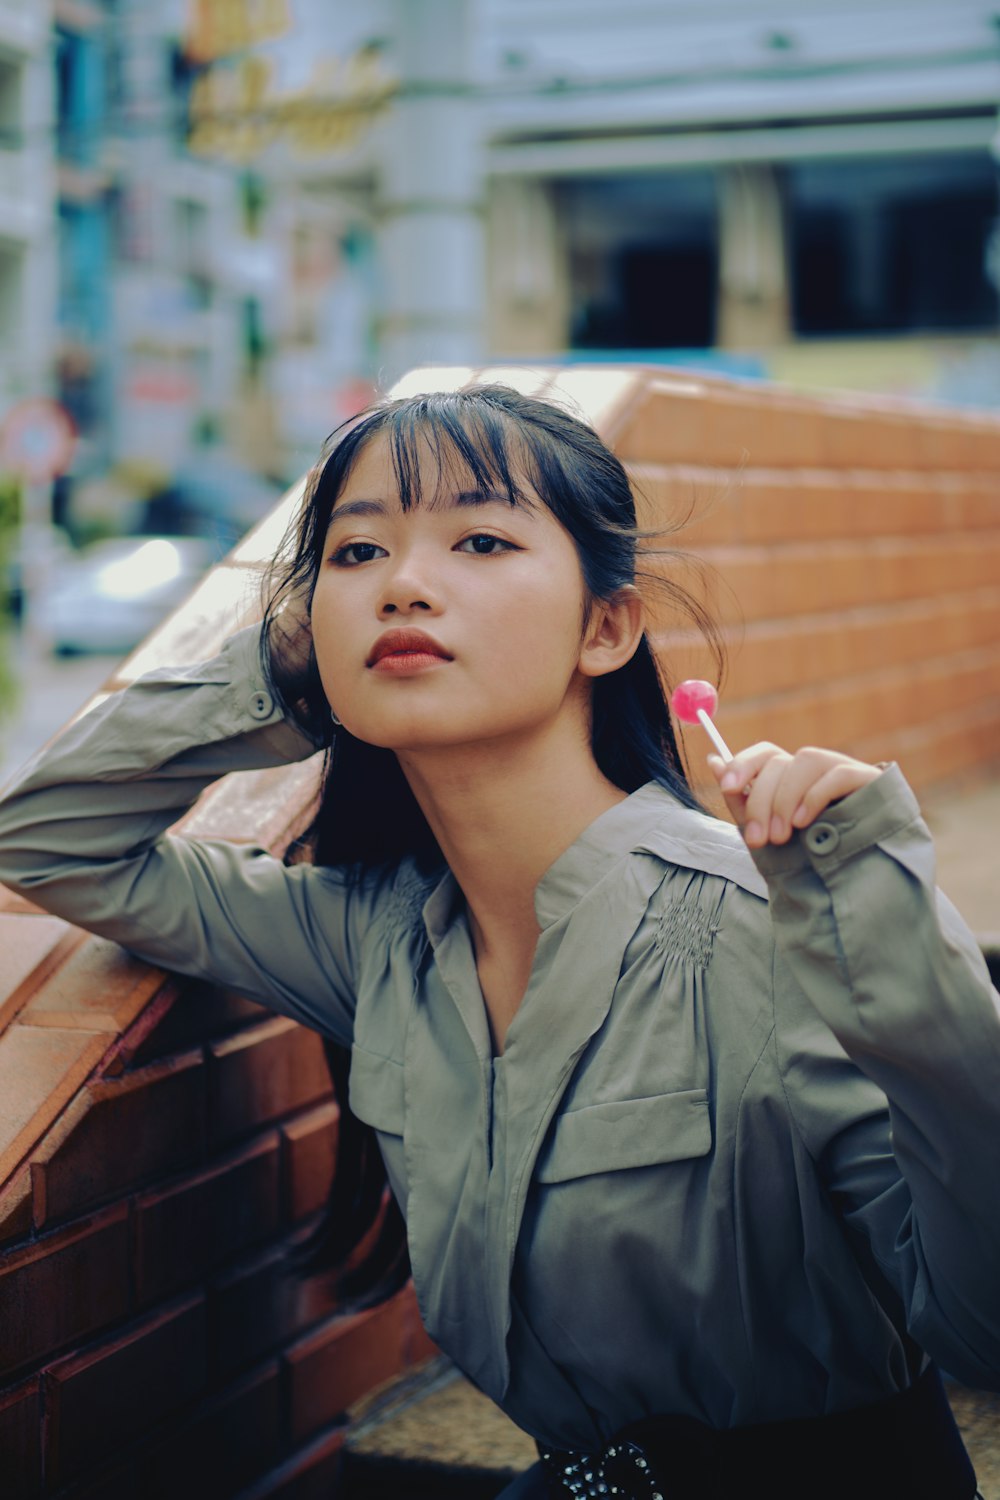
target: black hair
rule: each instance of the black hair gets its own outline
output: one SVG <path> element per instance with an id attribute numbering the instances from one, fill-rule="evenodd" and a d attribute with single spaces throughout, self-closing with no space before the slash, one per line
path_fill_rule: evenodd
<path id="1" fill-rule="evenodd" d="M 461 488 L 498 492 L 514 504 L 544 504 L 575 542 L 587 601 L 607 598 L 649 576 L 706 637 L 721 672 L 722 655 L 716 630 L 696 598 L 659 568 L 651 576 L 636 567 L 658 534 L 638 530 L 634 496 L 625 467 L 590 426 L 559 405 L 497 384 L 382 401 L 334 432 L 307 484 L 304 500 L 265 610 L 264 667 L 277 700 L 328 752 L 317 813 L 294 857 L 306 851 L 315 863 L 344 868 L 354 878 L 412 857 L 425 873 L 443 865 L 442 853 L 392 751 L 367 744 L 332 723 L 313 652 L 302 677 L 292 685 L 273 667 L 266 645 L 272 624 L 288 600 L 309 605 L 322 562 L 331 512 L 363 450 L 380 435 L 387 442 L 403 511 L 422 503 L 420 462 L 430 448 L 440 477 L 461 477 Z M 371 1301 L 403 1284 L 409 1264 L 391 1251 L 392 1237 L 403 1231 L 395 1203 L 383 1201 L 384 1176 L 373 1137 L 345 1108 L 347 1057 L 330 1050 L 331 1066 L 341 1101 L 340 1160 L 325 1218 L 298 1258 L 307 1271 L 344 1263 L 383 1212 L 383 1232 L 364 1265 L 340 1280 L 341 1290 Z M 601 773 L 627 793 L 655 780 L 687 807 L 699 806 L 686 777 L 671 721 L 666 684 L 645 633 L 630 661 L 616 671 L 592 680 L 591 747 Z M 375 1286 L 365 1268 L 383 1278 Z"/>

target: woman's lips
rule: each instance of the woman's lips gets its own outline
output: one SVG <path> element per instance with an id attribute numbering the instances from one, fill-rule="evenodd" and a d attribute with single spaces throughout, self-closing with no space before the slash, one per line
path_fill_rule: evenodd
<path id="1" fill-rule="evenodd" d="M 377 641 L 368 659 L 367 665 L 373 670 L 398 673 L 419 670 L 451 660 L 449 654 L 435 641 L 423 632 L 415 630 L 396 630 L 388 632 Z"/>
<path id="2" fill-rule="evenodd" d="M 380 672 L 406 672 L 444 664 L 449 658 L 427 651 L 407 651 L 387 653 L 372 664 L 372 670 Z"/>

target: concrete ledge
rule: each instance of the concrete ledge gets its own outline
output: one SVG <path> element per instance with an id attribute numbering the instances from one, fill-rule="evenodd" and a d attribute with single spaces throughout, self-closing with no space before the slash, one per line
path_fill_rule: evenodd
<path id="1" fill-rule="evenodd" d="M 490 1500 L 538 1458 L 534 1443 L 443 1357 L 434 1359 L 352 1410 L 352 1422 L 343 1454 L 342 1481 L 343 1500 L 477 1500 Z"/>

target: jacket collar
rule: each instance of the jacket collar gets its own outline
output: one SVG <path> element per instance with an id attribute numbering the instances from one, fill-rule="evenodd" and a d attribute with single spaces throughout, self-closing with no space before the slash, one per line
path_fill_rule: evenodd
<path id="1" fill-rule="evenodd" d="M 685 806 L 657 782 L 652 780 L 595 819 L 545 872 L 535 890 L 535 911 L 542 932 L 569 914 L 605 875 L 611 863 L 628 853 L 652 854 L 663 862 L 728 879 L 751 893 L 767 898 L 766 886 L 734 825 Z M 441 943 L 461 907 L 463 897 L 451 872 L 446 871 L 422 908 L 428 936 L 435 949 Z"/>

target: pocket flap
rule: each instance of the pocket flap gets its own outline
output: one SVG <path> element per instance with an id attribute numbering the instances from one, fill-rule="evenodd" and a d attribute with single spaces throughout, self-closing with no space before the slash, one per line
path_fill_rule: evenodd
<path id="1" fill-rule="evenodd" d="M 401 1064 L 353 1045 L 349 1081 L 349 1099 L 351 1111 L 361 1120 L 381 1132 L 403 1135 L 405 1112 L 403 1068 Z"/>
<path id="2" fill-rule="evenodd" d="M 551 1183 L 589 1175 L 703 1156 L 710 1151 L 712 1142 L 707 1090 L 694 1089 L 658 1096 L 610 1102 L 579 1108 L 557 1118 L 550 1142 L 539 1155 L 535 1176 L 538 1181 Z"/>

